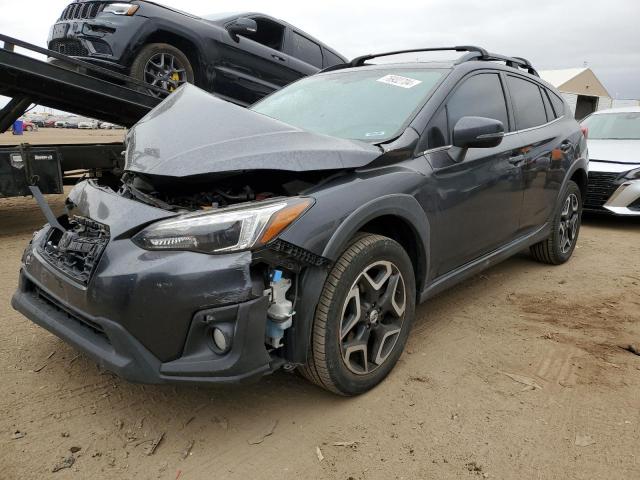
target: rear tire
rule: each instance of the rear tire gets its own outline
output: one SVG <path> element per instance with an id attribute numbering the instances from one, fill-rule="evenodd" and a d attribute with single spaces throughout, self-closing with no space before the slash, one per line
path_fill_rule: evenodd
<path id="1" fill-rule="evenodd" d="M 582 210 L 582 200 L 580 188 L 575 182 L 569 181 L 563 193 L 560 197 L 561 201 L 554 214 L 554 219 L 552 225 L 552 230 L 548 238 L 532 246 L 530 249 L 531 254 L 536 261 L 553 265 L 558 265 L 566 262 L 571 257 L 576 245 L 581 224 Z"/>
<path id="2" fill-rule="evenodd" d="M 395 366 L 404 348 L 415 313 L 416 288 L 413 266 L 405 250 L 394 240 L 378 235 L 364 234 L 355 238 L 333 267 L 325 283 L 316 309 L 307 364 L 301 368 L 302 375 L 320 387 L 341 395 L 350 396 L 364 393 L 379 384 Z"/>
<path id="3" fill-rule="evenodd" d="M 187 56 L 180 50 L 172 45 L 161 43 L 152 43 L 143 47 L 138 54 L 132 64 L 131 69 L 131 76 L 136 79 L 144 82 L 152 84 L 170 93 L 184 83 L 194 83 L 195 77 L 193 68 Z M 155 96 L 163 96 L 155 91 L 149 89 L 149 93 Z"/>

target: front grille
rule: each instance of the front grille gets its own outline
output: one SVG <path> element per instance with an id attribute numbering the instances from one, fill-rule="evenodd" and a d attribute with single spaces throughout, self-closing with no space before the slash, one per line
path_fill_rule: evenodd
<path id="1" fill-rule="evenodd" d="M 83 285 L 87 285 L 109 240 L 109 230 L 107 226 L 83 217 L 73 217 L 69 222 L 69 229 L 64 233 L 57 229 L 51 229 L 45 242 L 40 251 L 46 260 L 57 269 Z"/>
<path id="2" fill-rule="evenodd" d="M 588 178 L 588 189 L 584 204 L 585 208 L 597 209 L 601 209 L 619 186 L 614 182 L 618 178 L 618 173 L 590 172 Z"/>
<path id="3" fill-rule="evenodd" d="M 64 9 L 59 19 L 59 21 L 81 19 L 93 19 L 111 2 L 97 1 L 87 1 L 89 2 L 75 3 L 71 4 Z"/>
<path id="4" fill-rule="evenodd" d="M 78 322 L 91 329 L 94 333 L 105 336 L 108 339 L 103 327 L 97 323 L 77 314 L 69 309 L 61 305 L 42 289 L 34 286 L 35 292 L 40 300 L 46 303 L 47 305 L 64 314 L 68 317 Z"/>
<path id="5" fill-rule="evenodd" d="M 49 44 L 49 49 L 58 53 L 70 56 L 87 56 L 89 53 L 87 49 L 81 44 L 81 42 L 75 39 L 58 39 L 52 40 Z"/>

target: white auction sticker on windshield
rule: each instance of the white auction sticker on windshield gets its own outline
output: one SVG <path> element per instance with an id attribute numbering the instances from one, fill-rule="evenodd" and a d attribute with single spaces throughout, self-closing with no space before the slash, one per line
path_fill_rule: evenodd
<path id="1" fill-rule="evenodd" d="M 408 89 L 413 87 L 421 83 L 421 81 L 397 75 L 390 74 L 376 80 L 379 82 L 404 88 Z"/>

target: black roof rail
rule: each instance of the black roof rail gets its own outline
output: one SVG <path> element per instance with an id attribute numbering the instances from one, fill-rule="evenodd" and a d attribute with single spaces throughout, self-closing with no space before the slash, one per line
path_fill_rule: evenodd
<path id="1" fill-rule="evenodd" d="M 351 67 L 356 67 L 363 66 L 367 60 L 380 57 L 387 56 L 410 53 L 445 51 L 470 52 L 474 52 L 479 55 L 488 55 L 488 52 L 483 48 L 475 46 L 455 46 L 453 47 L 446 47 L 424 48 L 403 50 L 374 54 L 370 54 L 357 57 L 347 64 Z"/>
<path id="2" fill-rule="evenodd" d="M 526 70 L 529 74 L 540 77 L 538 73 L 528 60 L 521 57 L 510 57 L 492 53 L 488 53 L 487 55 L 480 55 L 476 52 L 470 52 L 456 61 L 456 64 L 460 64 L 465 62 L 477 60 L 480 61 L 496 61 L 505 62 L 506 66 L 518 69 L 518 68 Z"/>
<path id="3" fill-rule="evenodd" d="M 467 46 L 424 48 L 394 51 L 376 54 L 370 54 L 357 57 L 347 63 L 335 65 L 321 71 L 326 72 L 348 68 L 364 66 L 366 61 L 375 58 L 400 54 L 424 52 L 447 51 L 468 52 L 455 62 L 456 65 L 469 61 L 479 60 L 480 61 L 503 61 L 508 67 L 525 69 L 531 75 L 539 76 L 538 72 L 535 70 L 529 61 L 521 57 L 510 57 L 492 53 L 481 47 L 467 45 Z"/>

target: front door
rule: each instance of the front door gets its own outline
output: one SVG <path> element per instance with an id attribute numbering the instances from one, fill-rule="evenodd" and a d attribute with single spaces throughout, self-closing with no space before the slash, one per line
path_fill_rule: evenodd
<path id="1" fill-rule="evenodd" d="M 258 17 L 252 17 L 257 23 L 257 32 L 253 34 L 244 34 L 237 36 L 237 41 L 229 35 L 220 44 L 219 59 L 215 66 L 214 90 L 217 94 L 228 98 L 232 101 L 247 106 L 303 76 L 295 70 L 295 66 L 290 65 L 290 57 L 282 52 L 287 30 L 285 26 L 271 20 Z"/>
<path id="2" fill-rule="evenodd" d="M 452 158 L 461 150 L 450 147 L 427 153 L 427 159 L 434 170 L 432 178 L 436 209 L 435 223 L 432 227 L 432 267 L 436 277 L 445 274 L 499 248 L 516 238 L 523 199 L 521 166 L 524 158 L 518 147 L 516 138 L 508 134 L 499 146 L 492 148 L 469 148 L 462 157 Z M 464 116 L 478 116 L 496 119 L 503 122 L 505 130 L 509 131 L 509 120 L 502 81 L 497 73 L 482 73 L 466 78 L 447 100 L 442 110 L 433 119 L 443 127 L 446 123 L 448 132 L 433 133 L 428 126 L 426 134 L 431 137 L 443 139 L 448 144 L 454 124 Z"/>

